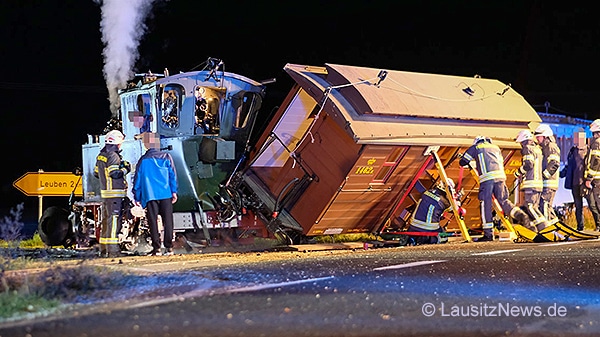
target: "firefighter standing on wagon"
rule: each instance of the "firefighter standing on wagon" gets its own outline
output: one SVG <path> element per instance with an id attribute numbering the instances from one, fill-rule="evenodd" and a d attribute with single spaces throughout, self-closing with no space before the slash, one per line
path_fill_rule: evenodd
<path id="1" fill-rule="evenodd" d="M 482 226 L 484 235 L 476 241 L 493 241 L 493 198 L 495 197 L 501 207 L 504 214 L 508 214 L 515 221 L 526 227 L 531 227 L 528 215 L 508 199 L 509 195 L 508 189 L 505 182 L 506 178 L 503 155 L 500 149 L 497 145 L 493 144 L 489 137 L 479 136 L 474 139 L 473 145 L 469 147 L 461 157 L 459 164 L 464 167 L 472 168 L 470 162 L 475 160 L 477 172 L 479 177 L 479 191 L 478 198 L 481 204 L 481 210 Z"/>
<path id="2" fill-rule="evenodd" d="M 533 220 L 533 223 L 539 232 L 547 226 L 547 220 L 541 212 L 539 207 L 541 200 L 541 196 L 543 189 L 542 167 L 543 155 L 540 146 L 535 142 L 534 137 L 530 130 L 521 130 L 516 138 L 516 142 L 521 144 L 522 164 L 515 173 L 516 178 L 520 180 L 520 189 L 524 195 L 523 205 Z"/>
<path id="3" fill-rule="evenodd" d="M 125 137 L 119 130 L 112 130 L 107 133 L 105 137 L 105 145 L 96 158 L 96 165 L 93 173 L 100 179 L 101 189 L 100 193 L 103 201 L 103 213 L 101 227 L 101 232 L 99 240 L 100 246 L 100 255 L 103 257 L 115 257 L 120 255 L 120 251 L 118 239 L 118 234 L 121 228 L 123 203 L 127 193 L 127 184 L 125 177 L 131 170 L 131 166 L 129 162 L 123 160 L 120 154 L 120 149 Z"/>
<path id="4" fill-rule="evenodd" d="M 549 222 L 550 225 L 559 221 L 553 209 L 553 201 L 559 186 L 560 151 L 560 150 L 554 138 L 552 129 L 548 125 L 542 124 L 537 127 L 534 133 L 537 140 L 541 148 L 543 156 L 542 167 L 543 187 L 540 204 L 540 210 L 544 216 Z"/>

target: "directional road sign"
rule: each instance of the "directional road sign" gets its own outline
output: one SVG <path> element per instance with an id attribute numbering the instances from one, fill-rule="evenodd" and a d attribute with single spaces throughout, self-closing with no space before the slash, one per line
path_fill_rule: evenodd
<path id="1" fill-rule="evenodd" d="M 75 190 L 75 195 L 79 196 L 83 195 L 81 181 L 81 177 L 67 172 L 28 172 L 13 182 L 13 186 L 28 196 L 69 196 Z"/>

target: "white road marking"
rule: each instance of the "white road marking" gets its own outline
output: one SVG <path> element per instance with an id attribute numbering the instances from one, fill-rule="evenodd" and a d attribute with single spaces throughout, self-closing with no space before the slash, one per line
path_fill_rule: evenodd
<path id="1" fill-rule="evenodd" d="M 539 245 L 540 246 L 554 246 L 561 245 L 574 244 L 580 242 L 578 241 L 560 241 L 562 242 L 550 243 Z"/>
<path id="2" fill-rule="evenodd" d="M 273 288 L 282 287 L 299 284 L 312 282 L 316 282 L 334 278 L 334 276 L 325 277 L 309 279 L 299 280 L 286 282 L 267 284 L 261 284 L 257 285 L 231 289 L 225 291 L 225 293 L 247 292 Z"/>
<path id="3" fill-rule="evenodd" d="M 483 255 L 493 255 L 507 253 L 516 252 L 524 250 L 525 249 L 513 249 L 509 250 L 503 250 L 493 251 L 478 253 L 471 254 L 472 256 Z"/>
<path id="4" fill-rule="evenodd" d="M 190 298 L 207 295 L 208 294 L 217 294 L 232 293 L 256 291 L 261 290 L 287 286 L 305 283 L 317 282 L 334 278 L 333 276 L 326 277 L 307 279 L 285 282 L 265 284 L 261 284 L 257 285 L 238 288 L 224 289 L 217 289 L 203 288 L 195 290 L 179 295 L 166 298 L 162 298 L 146 301 L 128 306 L 128 308 L 138 308 L 174 302 L 181 301 Z"/>
<path id="5" fill-rule="evenodd" d="M 403 264 L 398 265 L 394 265 L 382 267 L 375 268 L 372 270 L 381 270 L 398 269 L 407 268 L 424 265 L 432 264 L 437 263 L 444 262 L 447 260 L 431 260 L 427 261 L 420 261 Z"/>

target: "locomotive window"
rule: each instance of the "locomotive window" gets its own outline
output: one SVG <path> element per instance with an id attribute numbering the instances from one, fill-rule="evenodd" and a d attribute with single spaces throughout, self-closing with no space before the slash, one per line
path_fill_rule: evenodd
<path id="1" fill-rule="evenodd" d="M 141 112 L 142 119 L 139 124 L 135 126 L 140 128 L 140 133 L 149 132 L 151 131 L 151 122 L 153 121 L 153 117 L 151 113 L 150 102 L 151 102 L 151 98 L 149 94 L 140 94 L 137 98 L 137 111 Z"/>
<path id="2" fill-rule="evenodd" d="M 245 92 L 242 98 L 241 97 L 242 103 L 237 109 L 234 125 L 237 128 L 243 128 L 246 126 L 248 119 L 252 112 L 258 108 L 257 99 L 257 94 L 252 92 Z"/>
<path id="3" fill-rule="evenodd" d="M 195 90 L 195 121 L 194 125 L 196 134 L 202 133 L 207 134 L 218 134 L 220 129 L 219 108 L 221 101 L 221 94 L 219 91 L 212 88 L 208 88 L 199 86 Z"/>
<path id="4" fill-rule="evenodd" d="M 375 176 L 372 182 L 375 183 L 385 183 L 406 152 L 408 148 L 406 147 L 398 147 L 393 149 L 384 162 Z"/>
<path id="5" fill-rule="evenodd" d="M 162 91 L 161 99 L 160 103 L 161 111 L 161 119 L 163 126 L 170 128 L 177 128 L 179 125 L 180 112 L 182 103 L 184 96 L 184 91 L 182 86 L 176 85 L 166 85 Z"/>

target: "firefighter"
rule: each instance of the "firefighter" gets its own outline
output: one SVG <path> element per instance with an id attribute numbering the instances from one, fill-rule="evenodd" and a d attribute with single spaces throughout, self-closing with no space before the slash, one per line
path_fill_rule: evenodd
<path id="1" fill-rule="evenodd" d="M 592 137 L 588 153 L 586 159 L 586 167 L 584 175 L 585 179 L 585 185 L 589 190 L 591 188 L 592 198 L 595 202 L 597 210 L 600 210 L 600 119 L 595 119 L 590 125 L 590 132 L 592 132 Z"/>
<path id="2" fill-rule="evenodd" d="M 547 226 L 547 220 L 541 212 L 539 208 L 543 188 L 542 167 L 543 155 L 540 146 L 535 142 L 534 137 L 530 130 L 525 129 L 520 131 L 516 138 L 516 142 L 521 144 L 522 164 L 515 172 L 515 176 L 520 182 L 520 189 L 524 195 L 523 205 L 533 220 L 533 225 L 540 231 Z"/>
<path id="3" fill-rule="evenodd" d="M 536 129 L 534 133 L 537 141 L 541 148 L 543 157 L 542 164 L 543 189 L 542 191 L 540 205 L 540 210 L 544 216 L 549 222 L 550 225 L 559 221 L 553 209 L 553 201 L 559 186 L 560 151 L 560 150 L 553 135 L 552 129 L 547 125 L 541 123 Z"/>
<path id="4" fill-rule="evenodd" d="M 501 207 L 504 214 L 508 214 L 515 221 L 528 228 L 531 227 L 529 216 L 525 212 L 515 205 L 508 199 L 509 195 L 508 189 L 506 185 L 506 176 L 504 168 L 503 157 L 501 150 L 497 145 L 493 144 L 491 138 L 482 136 L 477 136 L 472 144 L 460 158 L 459 164 L 464 167 L 473 168 L 470 163 L 475 160 L 475 168 L 478 174 L 480 187 L 479 188 L 478 198 L 481 204 L 481 216 L 484 235 L 476 241 L 493 241 L 493 197 L 497 200 Z"/>
<path id="5" fill-rule="evenodd" d="M 101 227 L 101 232 L 99 240 L 100 246 L 100 255 L 103 257 L 112 257 L 121 256 L 118 239 L 118 234 L 121 230 L 122 210 L 124 206 L 127 190 L 127 184 L 125 177 L 131 170 L 131 164 L 121 158 L 120 151 L 125 137 L 119 130 L 112 130 L 107 133 L 105 137 L 105 144 L 96 158 L 96 165 L 93 173 L 100 179 L 101 192 L 100 192 L 103 203 L 103 213 Z"/>
<path id="6" fill-rule="evenodd" d="M 432 188 L 423 193 L 410 220 L 409 232 L 421 232 L 438 233 L 445 231 L 440 225 L 440 221 L 445 211 L 449 210 L 451 206 L 444 184 L 441 181 Z M 438 235 L 434 236 L 424 236 L 415 238 L 416 244 L 433 244 L 438 243 Z M 455 184 L 449 178 L 447 184 L 453 189 Z"/>
<path id="7" fill-rule="evenodd" d="M 586 142 L 586 133 L 583 131 L 576 131 L 573 136 L 574 140 L 574 145 L 570 150 L 567 157 L 567 163 L 560 173 L 560 177 L 565 178 L 564 183 L 565 189 L 571 190 L 574 202 L 577 228 L 580 231 L 584 229 L 583 203 L 583 199 L 586 200 L 589 209 L 593 217 L 596 231 L 600 231 L 600 214 L 597 208 L 591 189 L 585 186 L 586 178 L 585 174 L 586 166 L 586 158 L 589 148 Z"/>

